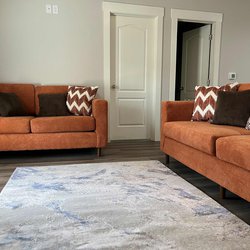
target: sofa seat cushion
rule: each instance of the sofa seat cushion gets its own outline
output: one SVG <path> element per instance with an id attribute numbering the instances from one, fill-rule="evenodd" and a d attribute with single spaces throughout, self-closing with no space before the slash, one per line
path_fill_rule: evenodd
<path id="1" fill-rule="evenodd" d="M 31 129 L 30 128 L 30 120 L 34 118 L 35 117 L 29 116 L 25 116 L 17 117 L 19 116 L 16 116 L 12 117 L 0 117 L 0 134 L 21 134 L 30 133 Z"/>
<path id="2" fill-rule="evenodd" d="M 168 137 L 184 144 L 192 147 L 208 154 L 215 155 L 215 143 L 218 138 L 228 136 L 244 134 L 250 134 L 248 130 L 241 128 L 232 126 L 216 125 L 205 122 L 178 121 L 176 122 L 165 122 L 163 129 L 164 135 Z"/>
<path id="3" fill-rule="evenodd" d="M 41 117 L 35 118 L 31 120 L 31 132 L 34 133 L 45 133 L 64 132 L 77 132 L 94 131 L 95 129 L 95 120 L 93 117 L 87 116 L 59 116 L 55 117 Z"/>
<path id="4" fill-rule="evenodd" d="M 246 169 L 250 172 L 250 163 L 249 159 L 250 145 L 250 135 L 243 135 L 241 136 L 232 136 L 228 137 L 220 138 L 216 141 L 216 155 L 218 158 L 222 160 L 238 166 Z"/>

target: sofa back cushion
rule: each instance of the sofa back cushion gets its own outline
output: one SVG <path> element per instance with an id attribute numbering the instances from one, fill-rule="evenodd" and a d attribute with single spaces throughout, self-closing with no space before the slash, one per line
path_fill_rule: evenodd
<path id="1" fill-rule="evenodd" d="M 21 102 L 24 109 L 25 113 L 29 115 L 33 115 L 35 112 L 34 90 L 34 85 L 30 84 L 20 84 L 0 83 L 0 92 L 5 93 L 13 93 L 17 95 L 15 96 L 18 96 Z"/>
<path id="2" fill-rule="evenodd" d="M 62 85 L 54 86 L 45 86 L 41 85 L 43 86 L 36 86 L 35 89 L 35 105 L 36 105 L 35 109 L 36 115 L 39 115 L 40 110 L 39 101 L 38 95 L 43 94 L 52 94 L 65 93 L 65 95 L 68 91 L 68 87 L 67 85 L 63 86 Z M 66 102 L 65 105 L 66 107 Z"/>
<path id="3" fill-rule="evenodd" d="M 250 88 L 250 83 L 241 83 L 239 86 L 238 92 L 239 91 L 249 90 Z"/>

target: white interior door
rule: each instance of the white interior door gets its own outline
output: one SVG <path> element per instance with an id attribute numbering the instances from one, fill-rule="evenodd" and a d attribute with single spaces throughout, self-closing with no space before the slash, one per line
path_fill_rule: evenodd
<path id="1" fill-rule="evenodd" d="M 183 42 L 182 59 L 181 82 L 181 100 L 194 99 L 194 89 L 196 85 L 207 85 L 209 78 L 209 69 L 210 59 L 209 61 L 210 53 L 210 39 L 211 25 L 209 24 L 193 30 L 189 31 L 183 33 Z"/>
<path id="2" fill-rule="evenodd" d="M 149 94 L 151 90 L 153 75 L 151 70 L 154 64 L 153 51 L 153 19 L 151 18 L 112 16 L 111 19 L 111 85 L 110 108 L 110 116 L 111 125 L 110 136 L 111 140 L 122 139 L 148 139 L 150 126 L 149 117 L 149 112 L 151 99 Z"/>

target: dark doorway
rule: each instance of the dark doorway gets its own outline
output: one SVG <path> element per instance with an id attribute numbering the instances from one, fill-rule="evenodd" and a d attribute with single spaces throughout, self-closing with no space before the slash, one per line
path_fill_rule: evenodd
<path id="1" fill-rule="evenodd" d="M 182 59 L 183 33 L 206 25 L 208 24 L 200 23 L 189 22 L 180 21 L 178 22 L 177 39 L 177 46 L 176 65 L 176 81 L 175 96 L 175 100 L 180 100 L 181 98 L 181 81 L 182 63 Z"/>

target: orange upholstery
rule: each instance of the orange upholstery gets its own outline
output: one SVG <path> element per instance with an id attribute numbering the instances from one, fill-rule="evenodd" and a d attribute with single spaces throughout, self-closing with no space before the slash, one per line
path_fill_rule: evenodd
<path id="1" fill-rule="evenodd" d="M 217 140 L 216 145 L 216 156 L 220 159 L 227 162 L 234 164 L 238 166 L 246 169 L 250 171 L 250 136 L 246 135 L 247 136 L 236 136 L 221 138 Z"/>
<path id="2" fill-rule="evenodd" d="M 184 101 L 168 102 L 162 102 L 161 125 L 161 149 L 165 154 L 170 156 L 229 190 L 240 196 L 250 202 L 250 166 L 249 162 L 250 142 L 250 131 L 243 128 L 232 126 L 215 125 L 207 122 L 190 122 L 193 107 L 193 103 Z M 250 89 L 250 84 L 240 84 L 239 91 Z"/>
<path id="3" fill-rule="evenodd" d="M 0 134 L 23 134 L 30 133 L 30 120 L 34 118 L 35 117 L 28 116 L 24 116 L 22 117 L 0 117 Z"/>
<path id="4" fill-rule="evenodd" d="M 203 175 L 222 186 L 234 193 L 240 196 L 250 202 L 250 172 L 243 168 L 237 166 L 228 162 L 223 161 L 214 156 L 210 155 L 186 145 L 166 137 L 163 151 L 192 169 Z"/>
<path id="5" fill-rule="evenodd" d="M 94 99 L 92 105 L 92 114 L 95 119 L 96 123 L 96 130 L 95 130 L 97 138 L 97 147 L 102 148 L 100 147 L 104 147 L 107 145 L 108 137 L 108 104 L 106 100 L 96 99 Z"/>
<path id="6" fill-rule="evenodd" d="M 194 101 L 167 101 L 162 103 L 162 110 L 166 115 L 162 120 L 165 122 L 176 121 L 190 121 L 192 116 L 194 104 Z M 166 112 L 164 112 L 164 109 L 168 111 Z"/>
<path id="7" fill-rule="evenodd" d="M 29 150 L 52 149 L 88 148 L 94 147 L 99 148 L 105 147 L 107 145 L 108 135 L 108 105 L 107 101 L 97 99 L 92 102 L 92 116 L 68 116 L 63 117 L 59 116 L 55 117 L 0 117 L 0 151 L 17 150 Z M 0 84 L 0 92 L 7 92 L 16 93 L 24 104 L 24 106 L 29 114 L 39 114 L 39 102 L 38 95 L 40 94 L 67 93 L 68 86 L 35 86 L 31 84 Z"/>
<path id="8" fill-rule="evenodd" d="M 170 138 L 197 149 L 209 154 L 215 155 L 215 146 L 216 140 L 221 137 L 244 134 L 250 134 L 250 131 L 243 128 L 241 128 L 230 126 L 215 125 L 207 122 L 201 122 L 181 121 L 176 122 L 168 122 L 164 124 L 163 129 L 164 135 Z"/>
<path id="9" fill-rule="evenodd" d="M 27 150 L 35 150 L 56 149 L 63 149 L 86 148 L 92 148 L 96 147 L 96 134 L 92 132 L 74 132 L 70 133 L 64 132 L 66 133 L 41 133 L 33 134 L 35 133 L 23 134 L 0 134 L 0 150 L 3 151 Z"/>
<path id="10" fill-rule="evenodd" d="M 249 90 L 250 88 L 250 83 L 243 83 L 241 84 L 240 85 L 238 91 L 240 91 Z"/>
<path id="11" fill-rule="evenodd" d="M 190 121 L 192 116 L 193 111 L 194 101 L 163 101 L 161 107 L 161 145 L 160 143 L 161 150 L 163 149 L 164 137 L 163 129 L 165 122 L 178 121 Z"/>
<path id="12" fill-rule="evenodd" d="M 37 116 L 39 113 L 39 102 L 38 95 L 41 94 L 52 94 L 63 93 L 67 93 L 68 87 L 69 86 L 46 86 L 40 85 L 42 86 L 36 86 L 35 89 L 35 101 L 36 107 L 35 112 Z"/>
<path id="13" fill-rule="evenodd" d="M 34 133 L 47 133 L 66 132 L 75 132 L 94 131 L 95 129 L 95 120 L 93 117 L 87 116 L 59 116 L 55 117 L 41 117 L 35 118 L 31 120 L 31 132 Z"/>
<path id="14" fill-rule="evenodd" d="M 34 85 L 30 84 L 14 84 L 0 83 L 0 92 L 7 93 L 14 93 L 19 97 L 21 102 L 22 102 L 24 108 L 28 115 L 34 115 L 35 111 L 34 92 Z"/>

